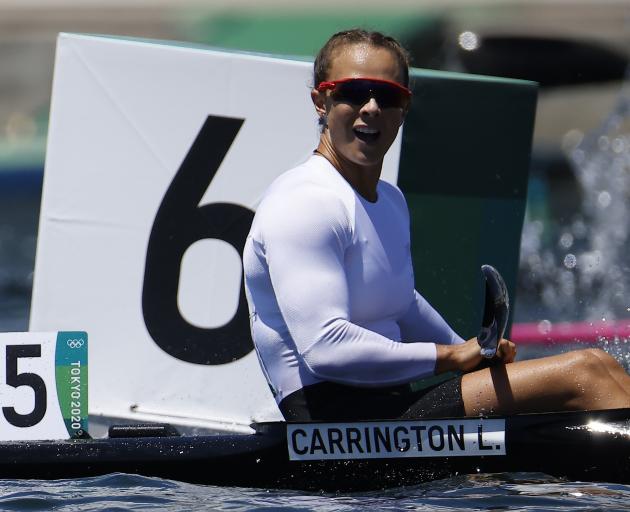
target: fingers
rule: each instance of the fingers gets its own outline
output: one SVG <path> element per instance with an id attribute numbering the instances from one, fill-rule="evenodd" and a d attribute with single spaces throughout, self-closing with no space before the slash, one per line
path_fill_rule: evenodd
<path id="1" fill-rule="evenodd" d="M 510 363 L 514 361 L 516 356 L 517 350 L 515 344 L 509 340 L 505 339 L 501 339 L 498 345 L 497 350 L 497 355 L 502 362 L 506 363 Z"/>

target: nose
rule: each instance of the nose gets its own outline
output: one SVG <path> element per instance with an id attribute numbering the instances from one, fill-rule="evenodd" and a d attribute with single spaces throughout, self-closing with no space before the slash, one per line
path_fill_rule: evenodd
<path id="1" fill-rule="evenodd" d="M 380 115 L 381 110 L 378 103 L 374 97 L 370 97 L 370 98 L 361 108 L 361 113 L 370 116 L 375 116 Z"/>

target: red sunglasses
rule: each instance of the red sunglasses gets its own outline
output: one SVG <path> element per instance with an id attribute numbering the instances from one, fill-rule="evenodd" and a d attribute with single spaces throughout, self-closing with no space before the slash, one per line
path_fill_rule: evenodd
<path id="1" fill-rule="evenodd" d="M 349 103 L 356 106 L 361 106 L 368 102 L 373 97 L 381 108 L 406 108 L 412 95 L 411 90 L 397 83 L 392 81 L 373 78 L 346 78 L 341 80 L 331 81 L 323 81 L 317 87 L 317 91 L 331 90 L 333 98 L 338 101 Z"/>

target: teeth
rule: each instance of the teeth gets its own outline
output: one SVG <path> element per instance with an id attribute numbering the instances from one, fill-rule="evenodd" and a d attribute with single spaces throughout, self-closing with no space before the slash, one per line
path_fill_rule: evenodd
<path id="1" fill-rule="evenodd" d="M 361 127 L 356 127 L 355 130 L 361 133 L 368 134 L 377 134 L 378 132 L 378 130 L 376 129 L 370 128 L 363 126 L 359 126 Z"/>

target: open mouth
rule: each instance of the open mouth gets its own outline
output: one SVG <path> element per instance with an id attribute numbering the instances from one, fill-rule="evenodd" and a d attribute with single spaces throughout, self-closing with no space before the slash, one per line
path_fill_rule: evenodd
<path id="1" fill-rule="evenodd" d="M 379 138 L 380 132 L 379 130 L 373 128 L 369 128 L 365 126 L 354 127 L 353 130 L 357 138 L 364 142 L 369 143 L 374 143 Z"/>

